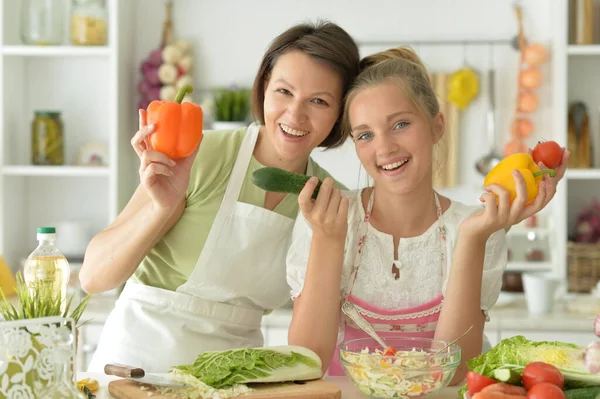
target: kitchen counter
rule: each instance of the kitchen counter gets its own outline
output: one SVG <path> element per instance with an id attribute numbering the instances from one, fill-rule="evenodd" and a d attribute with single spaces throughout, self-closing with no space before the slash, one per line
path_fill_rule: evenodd
<path id="1" fill-rule="evenodd" d="M 77 375 L 78 380 L 89 377 L 98 380 L 101 388 L 96 394 L 96 399 L 114 399 L 108 392 L 108 383 L 113 380 L 119 379 L 120 377 L 110 376 L 100 373 L 88 373 L 82 372 Z M 342 399 L 362 399 L 364 398 L 349 379 L 345 377 L 326 377 L 327 380 L 339 386 L 342 392 Z M 444 389 L 442 393 L 435 398 L 437 399 L 457 399 L 459 387 L 450 387 L 445 389 Z M 239 396 L 235 398 L 242 398 L 245 396 Z"/>
<path id="2" fill-rule="evenodd" d="M 552 313 L 540 315 L 533 315 L 528 312 L 524 295 L 515 295 L 507 300 L 500 301 L 489 313 L 490 317 L 490 322 L 486 324 L 486 328 L 495 329 L 546 330 L 576 331 L 589 332 L 592 327 L 596 309 L 600 310 L 600 299 L 592 296 L 572 296 L 558 300 Z M 90 300 L 81 320 L 89 320 L 94 323 L 103 323 L 114 306 L 117 297 L 111 296 L 94 295 Z M 292 315 L 292 309 L 287 307 L 274 310 L 263 318 L 263 326 L 277 328 L 288 328 Z M 598 302 L 598 308 L 593 306 Z"/>

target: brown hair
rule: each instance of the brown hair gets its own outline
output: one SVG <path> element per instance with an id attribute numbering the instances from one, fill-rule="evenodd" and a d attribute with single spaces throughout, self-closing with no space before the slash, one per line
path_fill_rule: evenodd
<path id="1" fill-rule="evenodd" d="M 255 79 L 252 91 L 252 111 L 256 119 L 260 124 L 264 124 L 264 97 L 265 85 L 274 66 L 280 56 L 291 50 L 299 50 L 331 67 L 340 74 L 343 80 L 343 99 L 359 71 L 360 56 L 357 45 L 349 34 L 336 24 L 326 21 L 319 21 L 315 23 L 305 23 L 294 26 L 281 34 L 273 41 L 263 57 Z M 330 133 L 318 147 L 334 148 L 340 146 L 347 137 L 342 134 L 341 123 L 341 113 Z"/>
<path id="2" fill-rule="evenodd" d="M 361 71 L 348 93 L 345 103 L 343 115 L 343 131 L 345 140 L 351 133 L 351 127 L 349 121 L 349 107 L 352 100 L 361 90 L 380 84 L 388 79 L 397 83 L 400 87 L 406 93 L 425 116 L 431 119 L 439 113 L 440 107 L 427 70 L 418 56 L 410 47 L 398 47 L 370 55 L 362 59 L 360 63 Z"/>

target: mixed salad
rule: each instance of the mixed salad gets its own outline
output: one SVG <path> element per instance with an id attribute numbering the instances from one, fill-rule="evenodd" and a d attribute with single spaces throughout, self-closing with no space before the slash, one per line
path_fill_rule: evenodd
<path id="1" fill-rule="evenodd" d="M 457 365 L 460 360 L 460 355 L 450 355 L 433 357 L 430 352 L 417 349 L 407 350 L 397 350 L 395 356 L 386 356 L 385 352 L 378 349 L 371 351 L 367 347 L 358 352 L 341 351 L 341 359 L 348 375 L 362 392 L 368 396 L 380 398 L 412 398 L 425 396 L 435 392 L 446 386 L 451 376 L 448 368 Z"/>

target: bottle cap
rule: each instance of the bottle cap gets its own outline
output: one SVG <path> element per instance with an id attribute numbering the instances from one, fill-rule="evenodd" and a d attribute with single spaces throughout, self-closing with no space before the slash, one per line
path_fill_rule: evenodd
<path id="1" fill-rule="evenodd" d="M 56 238 L 56 232 L 54 227 L 38 227 L 37 232 L 37 239 L 38 241 L 43 240 L 55 240 Z"/>

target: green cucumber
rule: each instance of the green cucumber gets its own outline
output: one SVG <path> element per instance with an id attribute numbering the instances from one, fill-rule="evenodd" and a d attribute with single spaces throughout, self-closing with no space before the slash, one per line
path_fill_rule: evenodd
<path id="1" fill-rule="evenodd" d="M 566 399 L 596 399 L 600 397 L 600 386 L 595 386 L 591 387 L 572 389 L 564 391 Z"/>
<path id="2" fill-rule="evenodd" d="M 507 383 L 513 385 L 521 385 L 521 375 L 517 372 L 509 368 L 500 368 L 502 369 L 497 369 L 493 371 L 494 377 L 497 381 Z"/>
<path id="3" fill-rule="evenodd" d="M 311 176 L 304 175 L 291 172 L 281 169 L 273 167 L 263 167 L 253 172 L 252 180 L 254 184 L 265 191 L 274 192 L 290 193 L 298 195 L 300 193 Z M 319 181 L 312 195 L 312 199 L 316 199 L 322 182 Z"/>

